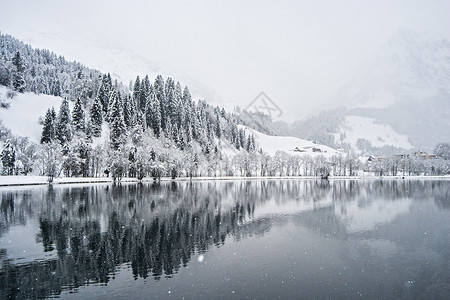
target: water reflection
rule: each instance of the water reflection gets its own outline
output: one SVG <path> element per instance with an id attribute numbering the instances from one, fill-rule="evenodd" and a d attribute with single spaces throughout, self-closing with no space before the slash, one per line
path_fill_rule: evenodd
<path id="1" fill-rule="evenodd" d="M 281 223 L 292 222 L 326 238 L 345 241 L 353 238 L 364 241 L 370 251 L 378 251 L 386 257 L 391 257 L 397 252 L 395 243 L 386 228 L 394 222 L 401 222 L 400 215 L 410 213 L 412 202 L 432 202 L 439 210 L 449 210 L 449 181 L 307 181 L 253 181 L 185 183 L 104 185 L 69 187 L 38 187 L 13 191 L 1 189 L 0 248 L 0 297 L 5 298 L 41 298 L 60 294 L 64 290 L 92 284 L 107 284 L 124 265 L 131 268 L 134 279 L 152 277 L 157 280 L 163 277 L 171 277 L 183 267 L 187 266 L 194 254 L 205 252 L 211 247 L 223 245 L 227 239 L 239 240 L 252 236 L 262 236 Z M 432 241 L 439 249 L 448 246 L 448 241 L 437 236 Z M 405 244 L 415 238 L 412 230 Z"/>

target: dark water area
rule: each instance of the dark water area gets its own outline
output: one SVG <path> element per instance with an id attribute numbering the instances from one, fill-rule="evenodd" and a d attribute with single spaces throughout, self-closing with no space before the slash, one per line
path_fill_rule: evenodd
<path id="1" fill-rule="evenodd" d="M 308 299 L 448 299 L 450 292 L 450 180 L 330 180 L 264 180 L 259 181 L 177 182 L 156 184 L 88 185 L 42 187 L 0 188 L 0 299 L 70 298 L 93 299 L 159 299 Z"/>

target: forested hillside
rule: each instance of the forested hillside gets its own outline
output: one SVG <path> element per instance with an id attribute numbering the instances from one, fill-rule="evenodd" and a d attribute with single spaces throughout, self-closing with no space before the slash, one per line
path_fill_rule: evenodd
<path id="1" fill-rule="evenodd" d="M 68 176 L 99 176 L 105 171 L 120 179 L 122 175 L 144 177 L 150 168 L 153 176 L 170 175 L 177 176 L 180 164 L 187 161 L 192 162 L 189 174 L 196 174 L 200 165 L 219 158 L 224 147 L 237 152 L 242 149 L 248 152 L 255 151 L 254 138 L 242 130 L 238 130 L 236 116 L 227 112 L 223 108 L 210 106 L 206 101 L 193 101 L 188 87 L 182 87 L 180 83 L 170 78 L 165 79 L 159 74 L 152 83 L 148 75 L 141 79 L 138 75 L 133 86 L 128 88 L 113 80 L 109 74 L 103 74 L 75 62 L 67 62 L 63 57 L 46 50 L 35 49 L 8 35 L 0 35 L 1 54 L 0 71 L 0 83 L 19 93 L 30 92 L 48 94 L 63 97 L 61 106 L 49 109 L 44 117 L 41 141 L 43 166 L 40 174 L 57 175 L 62 173 Z M 15 137 L 4 128 L 2 137 L 6 144 L 5 152 L 22 152 L 18 144 L 19 137 Z M 3 106 L 7 109 L 9 100 L 2 99 Z M 69 102 L 74 102 L 72 112 L 69 108 Z M 5 173 L 18 173 L 10 168 Z M 152 161 L 151 167 L 142 162 Z M 22 172 L 26 174 L 30 171 L 31 167 Z"/>

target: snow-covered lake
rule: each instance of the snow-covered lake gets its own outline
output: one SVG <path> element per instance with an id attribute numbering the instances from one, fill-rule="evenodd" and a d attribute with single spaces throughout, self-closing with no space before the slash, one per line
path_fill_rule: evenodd
<path id="1" fill-rule="evenodd" d="M 450 219 L 450 181 L 446 180 L 287 180 L 241 180 L 237 181 L 175 182 L 113 185 L 109 183 L 78 185 L 13 187 L 0 189 L 0 298 L 32 299 L 54 297 L 92 299 L 108 298 L 151 299 L 163 298 L 184 299 L 293 299 L 316 298 L 444 299 L 449 295 Z"/>

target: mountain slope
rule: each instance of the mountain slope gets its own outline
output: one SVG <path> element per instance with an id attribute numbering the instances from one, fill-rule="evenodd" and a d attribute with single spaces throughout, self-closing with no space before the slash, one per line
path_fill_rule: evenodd
<path id="1" fill-rule="evenodd" d="M 62 99 L 61 97 L 46 95 L 42 94 L 38 95 L 33 93 L 17 93 L 13 99 L 7 99 L 10 104 L 9 109 L 0 108 L 0 119 L 5 127 L 11 130 L 12 133 L 20 136 L 29 137 L 34 142 L 39 143 L 42 131 L 42 126 L 39 121 L 44 118 L 47 109 L 54 107 L 56 111 L 60 107 Z M 0 86 L 0 99 L 6 99 L 7 87 Z"/>
<path id="2" fill-rule="evenodd" d="M 275 136 L 267 135 L 243 125 L 239 125 L 238 128 L 242 128 L 254 136 L 257 147 L 257 149 L 261 148 L 265 152 L 272 156 L 278 151 L 283 151 L 288 153 L 292 155 L 301 155 L 299 156 L 307 155 L 316 156 L 323 155 L 328 158 L 334 155 L 342 154 L 342 152 L 336 150 L 330 147 L 323 145 L 314 143 L 310 141 L 290 136 Z M 316 149 L 315 151 L 312 149 Z"/>
<path id="3" fill-rule="evenodd" d="M 336 98 L 348 107 L 347 116 L 355 116 L 372 118 L 376 122 L 382 125 L 391 127 L 397 136 L 406 136 L 410 145 L 402 143 L 392 143 L 393 146 L 409 149 L 412 145 L 415 149 L 430 150 L 438 143 L 450 141 L 450 75 L 450 42 L 442 37 L 434 35 L 422 35 L 406 30 L 401 30 L 389 40 L 363 72 L 355 76 L 355 80 L 342 89 Z M 376 129 L 369 126 L 360 130 L 355 127 L 351 130 L 361 132 L 359 138 L 379 134 Z M 348 129 L 348 123 L 346 129 L 343 125 L 338 133 L 345 133 Z"/>

